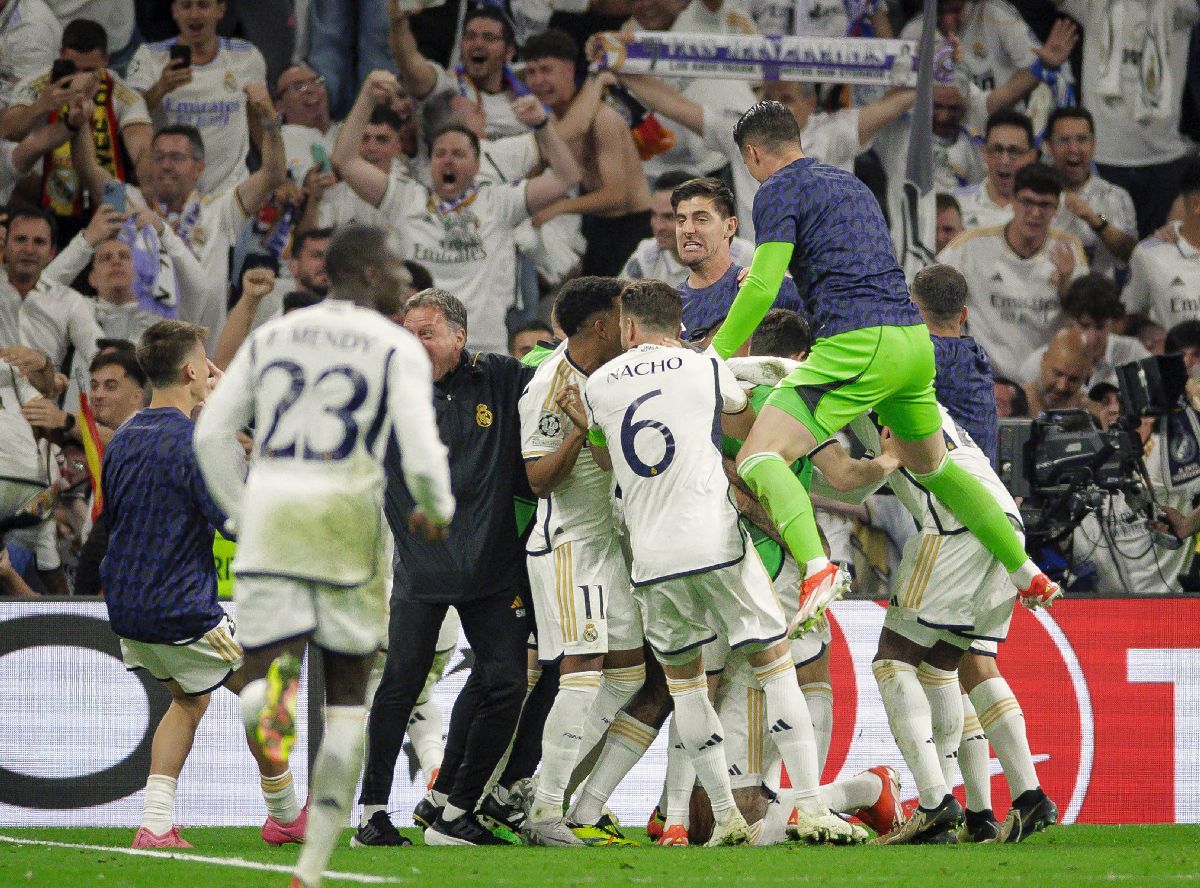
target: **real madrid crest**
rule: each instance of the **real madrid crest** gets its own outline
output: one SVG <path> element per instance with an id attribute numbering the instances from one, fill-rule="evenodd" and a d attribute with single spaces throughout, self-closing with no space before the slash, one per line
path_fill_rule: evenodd
<path id="1" fill-rule="evenodd" d="M 981 41 L 977 41 L 972 45 L 972 50 L 975 56 L 981 59 L 986 58 L 987 52 L 985 45 Z"/>
<path id="2" fill-rule="evenodd" d="M 236 92 L 238 88 L 236 76 L 233 71 L 227 71 L 224 76 L 224 86 L 227 91 Z"/>
<path id="3" fill-rule="evenodd" d="M 482 428 L 487 428 L 491 426 L 494 418 L 492 412 L 486 404 L 481 403 L 476 406 L 476 421 L 478 426 Z"/>
<path id="4" fill-rule="evenodd" d="M 588 643 L 594 643 L 598 638 L 598 631 L 596 627 L 593 623 L 587 623 L 583 633 L 583 639 Z"/>

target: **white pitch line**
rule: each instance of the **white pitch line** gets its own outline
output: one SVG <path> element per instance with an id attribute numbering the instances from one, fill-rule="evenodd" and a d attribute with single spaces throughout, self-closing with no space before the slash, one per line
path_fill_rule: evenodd
<path id="1" fill-rule="evenodd" d="M 291 874 L 294 868 L 285 865 L 264 863 L 237 858 L 214 857 L 159 850 L 128 848 L 78 843 L 70 843 L 42 840 L 26 839 L 0 834 L 0 841 L 12 844 L 77 849 L 199 863 L 261 871 Z M 325 879 L 371 884 L 401 884 L 402 880 L 388 877 L 355 873 L 327 871 L 321 876 Z"/>

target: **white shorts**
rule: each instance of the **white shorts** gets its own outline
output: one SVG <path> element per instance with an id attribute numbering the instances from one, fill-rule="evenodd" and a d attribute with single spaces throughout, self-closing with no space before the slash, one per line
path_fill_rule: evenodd
<path id="1" fill-rule="evenodd" d="M 717 691 L 716 708 L 723 729 L 724 747 L 731 787 L 735 789 L 759 786 L 763 783 L 764 760 L 767 742 L 767 729 L 764 691 L 758 683 L 744 653 L 734 652 L 728 662 Z"/>
<path id="2" fill-rule="evenodd" d="M 214 627 L 199 638 L 189 642 L 173 643 L 151 643 L 121 638 L 120 643 L 124 664 L 131 670 L 141 668 L 160 681 L 174 680 L 188 695 L 199 695 L 209 692 L 222 685 L 243 664 L 243 653 L 232 622 L 226 616 Z"/>
<path id="3" fill-rule="evenodd" d="M 372 581 L 361 586 L 343 587 L 292 578 L 260 576 L 238 577 L 234 593 L 242 643 L 249 650 L 261 649 L 280 642 L 310 635 L 315 644 L 325 650 L 355 656 L 366 656 L 380 649 L 387 637 L 387 603 L 384 579 L 386 571 L 380 570 Z"/>
<path id="4" fill-rule="evenodd" d="M 671 579 L 635 588 L 632 593 L 641 605 L 646 637 L 660 661 L 669 665 L 687 663 L 697 655 L 696 649 L 720 636 L 726 638 L 730 648 L 735 650 L 745 645 L 765 646 L 786 637 L 786 621 L 767 572 L 747 537 L 745 557 L 735 565 Z"/>
<path id="5" fill-rule="evenodd" d="M 965 532 L 949 535 L 922 533 L 911 537 L 906 543 L 892 598 L 883 625 L 925 648 L 943 640 L 965 651 L 976 640 L 1003 641 L 1007 635 L 1017 594 L 1003 565 L 991 555 L 973 535 Z"/>
<path id="6" fill-rule="evenodd" d="M 814 662 L 824 654 L 832 640 L 832 634 L 827 618 L 823 616 L 815 628 L 790 642 L 790 650 L 794 663 L 799 667 Z M 800 569 L 791 554 L 785 552 L 783 562 L 778 576 L 774 582 L 777 595 L 785 614 L 789 617 L 799 609 L 799 596 L 802 579 Z"/>
<path id="7" fill-rule="evenodd" d="M 561 543 L 548 554 L 527 557 L 528 574 L 533 597 L 536 623 L 538 660 L 544 663 L 554 662 L 563 655 L 598 655 L 613 650 L 641 649 L 643 639 L 640 610 L 630 594 L 628 565 L 616 535 L 610 535 Z"/>

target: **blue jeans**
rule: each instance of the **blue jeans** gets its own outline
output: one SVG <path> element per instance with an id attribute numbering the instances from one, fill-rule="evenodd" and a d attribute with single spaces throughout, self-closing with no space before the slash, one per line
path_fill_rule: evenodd
<path id="1" fill-rule="evenodd" d="M 349 112 L 361 83 L 371 71 L 379 69 L 397 70 L 388 45 L 389 23 L 385 0 L 311 0 L 308 63 L 324 78 L 333 119 L 341 119 Z"/>

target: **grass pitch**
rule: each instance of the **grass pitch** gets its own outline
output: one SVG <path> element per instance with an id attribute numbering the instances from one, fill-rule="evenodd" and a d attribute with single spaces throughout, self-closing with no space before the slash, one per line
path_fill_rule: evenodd
<path id="1" fill-rule="evenodd" d="M 1193 883 L 1200 879 L 1200 826 L 1081 826 L 1057 827 L 1016 846 L 810 848 L 797 846 L 722 849 L 637 847 L 633 848 L 552 849 L 524 847 L 473 849 L 422 847 L 417 830 L 401 830 L 419 844 L 411 848 L 349 849 L 347 829 L 331 861 L 325 885 L 396 884 L 452 888 L 459 886 L 525 885 L 582 886 L 621 884 L 654 885 L 803 885 L 935 888 L 939 885 L 994 886 L 1083 886 L 1115 883 L 1152 886 Z M 253 828 L 191 828 L 184 831 L 196 850 L 141 856 L 126 854 L 134 829 L 0 829 L 0 886 L 143 888 L 184 888 L 218 886 L 285 886 L 298 847 L 268 848 Z M 60 844 L 13 844 L 3 838 Z M 643 841 L 642 831 L 629 830 L 626 835 Z"/>

